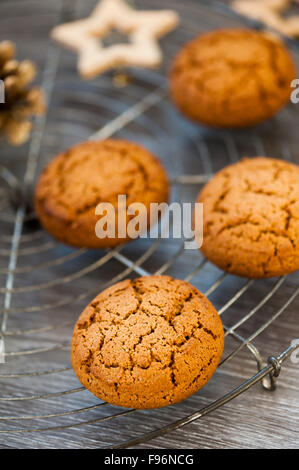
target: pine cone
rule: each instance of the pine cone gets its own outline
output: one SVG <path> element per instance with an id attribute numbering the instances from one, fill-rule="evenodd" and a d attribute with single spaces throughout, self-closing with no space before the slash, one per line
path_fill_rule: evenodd
<path id="1" fill-rule="evenodd" d="M 4 41 L 0 43 L 0 79 L 4 81 L 5 97 L 5 103 L 0 103 L 0 133 L 3 133 L 12 145 L 21 145 L 27 140 L 30 134 L 32 127 L 30 119 L 33 115 L 39 115 L 43 114 L 45 109 L 44 94 L 40 88 L 29 88 L 28 86 L 35 76 L 36 70 L 34 63 L 28 60 L 19 62 L 14 58 L 16 53 L 14 44 L 9 41 Z"/>

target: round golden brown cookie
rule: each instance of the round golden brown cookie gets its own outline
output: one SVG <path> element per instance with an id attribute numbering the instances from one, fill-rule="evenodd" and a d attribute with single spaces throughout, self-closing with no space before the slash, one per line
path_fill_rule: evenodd
<path id="1" fill-rule="evenodd" d="M 41 223 L 50 234 L 62 242 L 78 247 L 97 248 L 111 247 L 129 240 L 128 234 L 119 234 L 118 228 L 118 195 L 126 195 L 126 204 L 127 208 L 131 203 L 143 203 L 147 211 L 145 226 L 149 226 L 149 208 L 151 203 L 167 202 L 169 189 L 166 173 L 158 159 L 141 146 L 134 143 L 122 140 L 85 141 L 62 153 L 52 160 L 45 169 L 38 182 L 35 193 L 35 208 Z M 96 225 L 101 216 L 95 214 L 95 208 L 100 203 L 110 203 L 115 208 L 116 218 L 110 211 L 110 220 L 115 226 L 115 235 L 111 237 L 98 238 L 95 231 Z M 131 216 L 127 215 L 125 221 L 124 232 Z"/>
<path id="2" fill-rule="evenodd" d="M 290 84 L 296 75 L 295 65 L 288 51 L 282 42 L 268 34 L 244 29 L 229 29 L 212 31 L 199 36 L 182 48 L 174 61 L 170 75 L 170 88 L 173 101 L 182 112 L 191 118 L 207 125 L 219 127 L 243 127 L 253 125 L 274 115 L 290 98 L 291 89 Z"/>
<path id="3" fill-rule="evenodd" d="M 208 299 L 189 283 L 166 276 L 150 276 L 120 282 L 99 294 L 82 313 L 77 322 L 74 330 L 71 351 L 73 368 L 81 383 L 95 395 L 103 400 L 115 405 L 132 408 L 152 408 L 165 406 L 179 402 L 197 391 L 208 382 L 215 371 L 223 352 L 224 338 L 222 323 L 216 311 Z"/>
<path id="4" fill-rule="evenodd" d="M 207 258 L 222 269 L 235 274 L 252 278 L 262 278 L 287 274 L 299 269 L 299 167 L 285 161 L 262 157 L 244 159 L 237 163 L 226 167 L 214 176 L 212 180 L 204 187 L 198 198 L 198 202 L 203 202 L 204 223 L 202 251 Z"/>

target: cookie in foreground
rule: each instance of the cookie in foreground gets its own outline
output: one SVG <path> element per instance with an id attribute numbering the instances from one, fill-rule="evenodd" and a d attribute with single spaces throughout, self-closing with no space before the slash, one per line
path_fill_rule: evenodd
<path id="1" fill-rule="evenodd" d="M 35 190 L 35 210 L 42 225 L 52 236 L 62 242 L 76 247 L 97 248 L 103 248 L 112 247 L 131 240 L 125 230 L 130 219 L 127 214 L 124 224 L 123 236 L 119 236 L 118 223 L 118 195 L 125 195 L 127 207 L 133 203 L 142 203 L 145 209 L 144 214 L 144 225 L 149 228 L 150 222 L 150 203 L 156 203 L 167 202 L 169 190 L 167 175 L 160 161 L 152 154 L 140 145 L 124 140 L 111 140 L 91 141 L 83 142 L 61 153 L 49 163 L 40 177 Z M 99 203 L 110 204 L 115 213 L 111 215 L 110 223 L 115 225 L 115 233 L 110 237 L 99 238 L 96 233 L 96 225 L 99 218 L 94 211 Z"/>
<path id="2" fill-rule="evenodd" d="M 153 408 L 167 406 L 181 401 L 197 391 L 209 381 L 216 369 L 222 355 L 224 344 L 224 335 L 221 321 L 215 309 L 208 299 L 189 283 L 166 276 L 150 276 L 120 282 L 102 292 L 88 305 L 79 318 L 74 329 L 71 350 L 73 368 L 81 383 L 97 397 L 114 405 L 131 408 Z"/>
<path id="3" fill-rule="evenodd" d="M 201 249 L 206 258 L 222 269 L 234 274 L 251 278 L 264 278 L 284 275 L 299 269 L 299 166 L 281 160 L 264 157 L 256 157 L 250 159 L 246 158 L 235 164 L 227 166 L 214 176 L 205 186 L 198 197 L 198 202 L 203 203 L 204 224 L 203 231 L 203 244 Z"/>
<path id="4" fill-rule="evenodd" d="M 285 45 L 277 38 L 265 33 L 244 29 L 224 29 L 209 32 L 201 35 L 185 45 L 174 59 L 170 75 L 170 90 L 173 101 L 180 110 L 188 117 L 206 125 L 218 127 L 244 127 L 254 125 L 271 117 L 285 105 L 290 99 L 292 81 L 296 76 L 295 64 Z"/>

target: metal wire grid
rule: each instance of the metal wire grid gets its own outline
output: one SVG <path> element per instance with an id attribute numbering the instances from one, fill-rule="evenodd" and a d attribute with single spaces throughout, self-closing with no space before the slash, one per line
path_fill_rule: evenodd
<path id="1" fill-rule="evenodd" d="M 60 324 L 51 322 L 39 327 L 26 327 L 26 321 L 18 323 L 17 318 L 24 315 L 40 317 L 48 311 L 58 311 L 62 308 L 69 310 L 74 308 L 76 315 L 80 313 L 79 305 L 83 305 L 100 290 L 128 276 L 169 273 L 176 272 L 179 278 L 178 264 L 182 258 L 188 267 L 190 257 L 184 250 L 183 242 L 167 244 L 172 246 L 171 254 L 167 253 L 165 260 L 160 252 L 166 241 L 161 238 L 152 242 L 134 243 L 128 248 L 122 246 L 96 255 L 92 262 L 69 274 L 56 278 L 53 274 L 64 270 L 64 266 L 84 259 L 89 260 L 88 250 L 73 250 L 54 258 L 53 253 L 60 253 L 59 244 L 47 237 L 39 226 L 33 226 L 35 215 L 28 210 L 27 198 L 21 199 L 15 212 L 10 209 L 10 195 L 6 191 L 7 197 L 3 194 L 0 220 L 14 229 L 10 235 L 9 230 L 1 236 L 0 256 L 7 260 L 7 266 L 0 268 L 0 273 L 6 281 L 0 289 L 4 302 L 1 311 L 1 327 L 0 350 L 10 366 L 12 360 L 28 359 L 50 357 L 53 352 L 66 351 L 69 346 L 69 334 L 60 341 L 52 343 L 53 336 L 74 324 L 75 318 Z M 229 314 L 232 309 L 259 281 L 247 280 L 241 281 L 217 270 L 211 283 L 203 290 L 207 296 L 216 295 L 227 281 L 234 291 L 218 310 L 226 326 L 226 342 L 231 347 L 219 366 L 227 365 L 237 355 L 243 360 L 242 351 L 247 349 L 258 368 L 258 373 L 219 399 L 214 398 L 204 407 L 155 431 L 147 431 L 139 437 L 120 444 L 113 444 L 113 448 L 133 446 L 182 426 L 204 416 L 235 397 L 260 380 L 267 389 L 273 388 L 282 363 L 295 350 L 296 346 L 290 347 L 276 358 L 271 358 L 264 368 L 262 357 L 254 342 L 287 308 L 299 293 L 299 288 L 295 285 L 286 301 L 264 322 L 244 336 L 239 330 L 258 314 L 286 282 L 287 276 L 282 277 L 262 287 L 263 294 L 258 302 L 250 308 L 248 313 L 230 321 Z M 34 403 L 38 400 L 50 400 L 78 394 L 84 387 L 69 388 L 59 391 L 26 394 L 22 392 L 22 380 L 37 376 L 41 385 L 45 376 L 55 377 L 72 369 L 69 365 L 42 369 L 1 373 L 0 381 L 21 381 L 17 394 L 12 393 L 8 396 L 0 396 L 0 404 L 3 403 L 3 414 L 0 418 L 0 434 L 24 433 L 58 431 L 106 422 L 128 415 L 137 414 L 136 410 L 123 410 L 107 415 L 75 422 L 44 426 L 36 425 L 39 421 L 70 417 L 105 408 L 109 405 L 102 402 L 69 410 L 24 415 L 20 413 L 12 414 L 5 412 L 5 406 L 14 403 Z M 106 138 L 124 132 L 126 136 L 134 134 L 136 126 L 150 128 L 150 139 L 166 138 L 168 129 L 159 128 L 155 122 L 156 116 L 164 113 L 168 116 L 170 107 L 163 77 L 155 73 L 147 73 L 146 78 L 136 72 L 133 90 L 136 95 L 135 103 L 116 116 L 98 131 L 93 133 L 91 138 Z M 206 181 L 213 172 L 211 153 L 211 141 L 218 140 L 231 162 L 239 160 L 238 141 L 239 137 L 225 132 L 206 136 L 195 132 L 193 128 L 186 126 L 184 130 L 185 137 L 197 151 L 203 171 L 198 174 L 182 174 L 178 172 L 171 178 L 172 186 L 179 189 L 176 197 L 180 198 L 180 189 L 198 189 L 198 185 Z M 24 186 L 29 189 L 33 183 L 44 139 L 50 135 L 49 155 L 54 153 L 55 146 L 60 146 L 60 134 L 77 130 L 73 110 L 67 99 L 60 108 L 55 106 L 55 115 L 68 119 L 66 125 L 61 129 L 61 122 L 53 122 L 51 116 L 37 119 L 34 134 L 30 145 L 24 178 Z M 47 56 L 43 85 L 50 103 L 52 99 L 60 53 L 58 49 L 50 47 Z M 202 273 L 213 268 L 198 253 L 198 262 L 191 264 L 184 277 L 187 281 L 197 280 Z M 70 90 L 76 100 L 90 106 L 94 104 L 96 88 L 92 88 L 92 94 L 81 89 Z M 16 179 L 4 168 L 0 168 L 0 174 L 14 194 L 19 189 Z M 250 135 L 255 148 L 253 154 L 264 154 L 263 141 L 258 134 Z M 41 292 L 47 300 L 32 306 L 30 295 Z M 84 281 L 89 290 L 74 295 L 72 286 Z M 95 283 L 94 273 L 100 269 L 105 271 L 106 280 Z M 54 288 L 62 290 L 54 301 L 47 298 L 47 292 Z M 290 160 L 291 152 L 285 141 L 281 150 L 283 157 Z M 29 334 L 32 345 L 25 349 L 18 347 Z M 76 109 L 76 119 L 85 120 L 85 113 Z M 158 265 L 154 271 L 149 272 L 148 261 Z M 41 345 L 50 333 L 51 343 L 46 346 Z M 47 281 L 39 282 L 39 273 L 46 274 Z M 27 257 L 38 262 L 33 264 L 21 261 Z M 111 89 L 111 81 L 108 77 L 104 86 Z M 115 263 L 124 267 L 115 273 Z M 28 277 L 33 276 L 30 285 L 24 280 Z M 20 326 L 11 328 L 10 321 Z M 109 109 L 114 102 L 107 100 Z M 19 300 L 14 306 L 13 301 L 17 296 Z M 10 344 L 19 349 L 8 349 Z M 133 246 L 139 245 L 133 254 Z M 63 88 L 62 93 L 66 95 L 67 91 Z M 8 422 L 11 427 L 6 428 Z"/>

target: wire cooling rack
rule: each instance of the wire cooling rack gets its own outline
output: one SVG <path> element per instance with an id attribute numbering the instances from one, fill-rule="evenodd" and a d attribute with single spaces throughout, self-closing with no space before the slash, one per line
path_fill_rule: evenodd
<path id="1" fill-rule="evenodd" d="M 38 224 L 30 207 L 31 194 L 36 176 L 47 161 L 62 149 L 88 138 L 104 138 L 115 136 L 138 141 L 160 156 L 169 171 L 173 201 L 194 201 L 201 186 L 215 171 L 245 155 L 250 156 L 266 154 L 296 161 L 297 134 L 295 130 L 298 114 L 296 106 L 289 107 L 273 120 L 255 129 L 231 133 L 205 130 L 188 122 L 174 110 L 168 99 L 165 75 L 170 59 L 182 44 L 200 31 L 234 23 L 193 2 L 167 2 L 181 13 L 182 26 L 162 42 L 166 57 L 165 69 L 159 72 L 131 70 L 126 88 L 115 86 L 115 76 L 109 74 L 85 84 L 75 76 L 75 57 L 48 43 L 48 30 L 62 20 L 87 16 L 95 2 L 73 2 L 56 0 L 49 5 L 38 1 L 3 1 L 0 6 L 1 32 L 19 39 L 22 56 L 35 58 L 43 71 L 41 79 L 49 104 L 47 115 L 36 120 L 34 132 L 29 146 L 18 151 L 4 147 L 1 153 L 0 276 L 1 280 L 0 341 L 0 442 L 9 446 L 20 446 L 20 434 L 23 447 L 45 447 L 55 440 L 57 447 L 132 447 L 146 442 L 201 418 L 231 400 L 259 382 L 268 390 L 273 390 L 282 364 L 298 347 L 286 337 L 281 354 L 269 357 L 269 351 L 260 339 L 282 315 L 288 315 L 299 292 L 297 274 L 273 279 L 256 281 L 243 279 L 226 274 L 210 264 L 196 251 L 184 249 L 183 240 L 140 240 L 106 251 L 74 250 L 58 243 L 45 233 Z M 95 398 L 78 383 L 70 365 L 69 348 L 73 325 L 85 305 L 100 291 L 121 279 L 154 273 L 168 274 L 190 281 L 210 298 L 221 315 L 226 331 L 226 345 L 223 359 L 212 381 L 201 391 L 181 404 L 160 410 L 140 411 L 116 408 Z M 160 8 L 159 1 L 146 2 L 147 7 Z M 19 22 L 24 25 L 20 34 Z"/>

